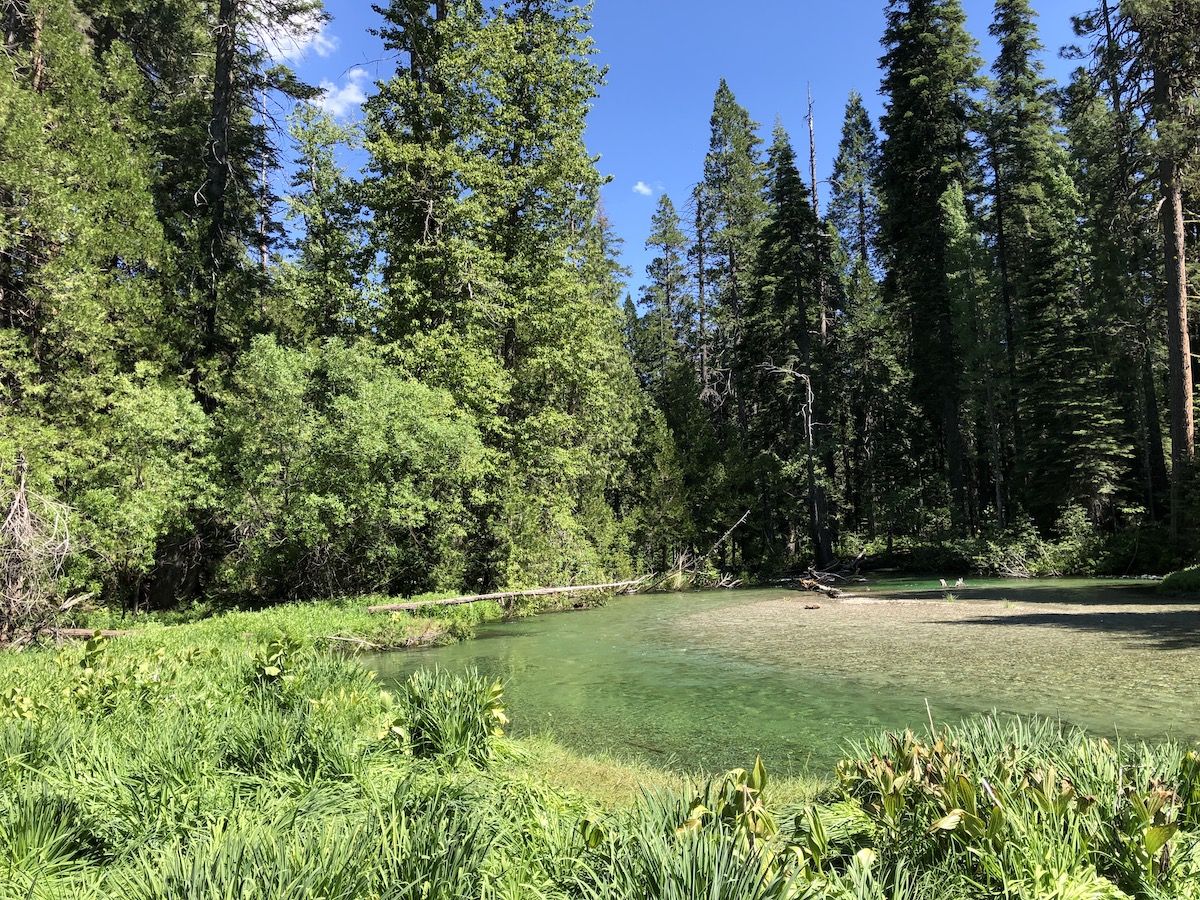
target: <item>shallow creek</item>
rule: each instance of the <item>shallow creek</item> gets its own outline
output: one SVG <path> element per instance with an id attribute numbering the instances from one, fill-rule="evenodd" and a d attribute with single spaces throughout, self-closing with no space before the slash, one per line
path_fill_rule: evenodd
<path id="1" fill-rule="evenodd" d="M 855 595 L 839 601 L 778 589 L 621 597 L 596 610 L 548 615 L 486 627 L 473 641 L 443 648 L 378 655 L 365 660 L 385 681 L 401 679 L 421 666 L 471 667 L 503 679 L 515 733 L 549 733 L 573 748 L 632 756 L 666 767 L 713 771 L 751 763 L 758 752 L 775 772 L 829 771 L 845 742 L 876 728 L 922 727 L 930 714 L 939 722 L 988 711 L 1056 716 L 1100 733 L 1151 738 L 1200 738 L 1200 607 L 1161 598 L 1144 582 L 1054 579 L 970 581 L 966 587 L 944 595 L 935 580 L 881 580 L 847 587 Z"/>

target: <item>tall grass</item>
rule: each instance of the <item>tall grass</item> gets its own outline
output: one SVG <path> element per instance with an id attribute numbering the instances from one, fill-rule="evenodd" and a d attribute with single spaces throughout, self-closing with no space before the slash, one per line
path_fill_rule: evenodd
<path id="1" fill-rule="evenodd" d="M 459 676 L 438 670 L 418 670 L 400 687 L 395 699 L 397 715 L 389 731 L 403 751 L 418 757 L 445 758 L 452 762 L 467 761 L 477 765 L 486 765 L 492 758 L 495 738 L 501 736 L 508 720 L 504 710 L 502 685 L 493 679 L 485 678 L 473 669 Z"/>

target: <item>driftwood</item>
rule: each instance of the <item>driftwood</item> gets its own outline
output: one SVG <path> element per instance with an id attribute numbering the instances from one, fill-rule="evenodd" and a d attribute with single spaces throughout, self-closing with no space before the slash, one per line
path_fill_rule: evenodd
<path id="1" fill-rule="evenodd" d="M 842 591 L 836 588 L 812 579 L 797 579 L 801 589 L 819 593 L 832 599 L 838 598 L 842 596 Z"/>
<path id="2" fill-rule="evenodd" d="M 709 551 L 700 558 L 699 562 L 703 562 L 710 558 L 732 535 L 747 519 L 750 515 L 752 510 L 748 508 L 743 515 L 727 530 L 709 550 Z"/>
<path id="3" fill-rule="evenodd" d="M 347 643 L 365 649 L 378 651 L 384 649 L 383 646 L 360 638 L 338 635 L 326 636 L 326 640 L 330 641 Z"/>
<path id="4" fill-rule="evenodd" d="M 793 578 L 776 579 L 770 583 L 791 586 L 801 590 L 819 593 L 832 599 L 840 598 L 843 594 L 842 590 L 824 583 L 816 577 L 791 577 Z"/>
<path id="5" fill-rule="evenodd" d="M 563 594 L 599 592 L 630 592 L 643 584 L 646 578 L 633 580 L 602 584 L 554 587 L 461 596 L 438 600 L 378 605 L 367 607 L 370 613 L 401 612 L 412 612 L 431 607 L 464 605 L 488 601 L 506 601 L 526 597 L 549 596 Z"/>

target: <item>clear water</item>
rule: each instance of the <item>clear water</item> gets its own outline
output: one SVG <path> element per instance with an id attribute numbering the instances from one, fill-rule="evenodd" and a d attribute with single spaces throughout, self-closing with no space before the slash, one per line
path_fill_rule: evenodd
<path id="1" fill-rule="evenodd" d="M 931 713 L 940 722 L 988 711 L 1051 715 L 1101 733 L 1145 737 L 1200 738 L 1200 606 L 1161 599 L 1143 582 L 1065 580 L 971 582 L 949 601 L 933 580 L 905 579 L 849 586 L 857 596 L 842 602 L 782 589 L 622 597 L 597 610 L 549 615 L 484 628 L 475 640 L 445 648 L 378 655 L 367 660 L 384 681 L 402 679 L 418 667 L 474 668 L 503 679 L 516 733 L 549 733 L 575 749 L 638 757 L 664 767 L 716 771 L 751 762 L 757 753 L 777 772 L 828 771 L 846 741 L 878 728 L 921 727 Z"/>

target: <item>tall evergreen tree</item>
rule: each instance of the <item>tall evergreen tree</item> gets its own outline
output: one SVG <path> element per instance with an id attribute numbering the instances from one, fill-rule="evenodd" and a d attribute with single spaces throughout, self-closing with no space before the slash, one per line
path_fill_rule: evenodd
<path id="1" fill-rule="evenodd" d="M 723 78 L 714 98 L 709 149 L 704 161 L 704 176 L 696 192 L 697 207 L 704 214 L 697 216 L 697 242 L 705 246 L 703 273 L 714 313 L 716 393 L 720 401 L 730 400 L 737 408 L 739 377 L 732 356 L 743 327 L 744 307 L 753 284 L 759 233 L 765 220 L 764 173 L 756 124 L 738 101 Z"/>
<path id="2" fill-rule="evenodd" d="M 991 30 L 1000 48 L 994 68 L 994 101 L 990 129 L 996 247 L 1005 326 L 1004 337 L 1019 417 L 1015 425 L 1020 438 L 1018 471 L 1026 485 L 1025 503 L 1048 527 L 1069 502 L 1080 503 L 1098 520 L 1114 498 L 1125 452 L 1113 430 L 1116 413 L 1105 371 L 1095 308 L 1088 308 L 1084 294 L 1086 247 L 1078 240 L 1076 224 L 1082 211 L 1060 136 L 1049 83 L 1044 77 L 1033 11 L 1026 0 L 999 0 Z"/>
<path id="3" fill-rule="evenodd" d="M 857 307 L 878 301 L 877 271 L 880 206 L 877 185 L 879 170 L 879 142 L 872 120 L 856 91 L 848 99 L 831 182 L 829 218 L 842 244 L 834 259 L 841 260 L 839 284 L 840 301 L 845 317 L 839 340 L 846 339 L 857 322 Z M 867 391 L 854 391 L 858 370 L 872 351 L 871 346 L 838 346 L 834 372 L 840 401 L 837 416 L 843 460 L 844 507 L 849 510 L 851 530 L 865 527 L 874 532 L 873 493 L 869 471 L 871 444 Z"/>
<path id="4" fill-rule="evenodd" d="M 296 153 L 286 216 L 296 233 L 290 242 L 291 258 L 280 264 L 276 287 L 272 294 L 272 319 L 276 329 L 293 337 L 322 339 L 337 336 L 365 335 L 374 329 L 374 311 L 368 298 L 372 291 L 370 276 L 373 267 L 358 186 L 349 179 L 337 161 L 337 151 L 358 146 L 357 129 L 340 125 L 313 104 L 303 103 L 293 113 L 291 131 Z"/>
<path id="5" fill-rule="evenodd" d="M 879 144 L 875 128 L 858 92 L 853 91 L 847 102 L 837 156 L 834 162 L 830 196 L 829 219 L 836 229 L 854 261 L 873 269 L 880 216 L 879 201 L 876 190 L 879 165 Z"/>
<path id="6" fill-rule="evenodd" d="M 1097 7 L 1075 20 L 1079 35 L 1093 37 L 1088 75 L 1092 84 L 1106 91 L 1117 153 L 1117 171 L 1125 202 L 1118 207 L 1135 213 L 1114 220 L 1122 225 L 1126 249 L 1135 247 L 1136 200 L 1145 196 L 1147 184 L 1152 182 L 1150 207 L 1158 219 L 1161 275 L 1160 288 L 1166 320 L 1167 394 L 1170 415 L 1171 475 L 1170 523 L 1173 541 L 1177 543 L 1185 522 L 1185 482 L 1194 457 L 1194 389 L 1188 309 L 1188 272 L 1184 193 L 1188 173 L 1195 170 L 1197 156 L 1193 138 L 1198 125 L 1194 104 L 1189 98 L 1200 75 L 1200 4 L 1193 0 L 1139 0 L 1114 6 L 1109 0 L 1101 0 Z M 1143 456 L 1149 457 L 1143 475 L 1152 490 L 1154 468 L 1154 429 L 1147 425 Z M 1141 151 L 1148 151 L 1149 165 L 1139 166 Z M 1146 341 L 1146 368 L 1151 364 L 1152 349 Z M 1146 389 L 1146 416 L 1154 404 Z M 1145 131 L 1151 136 L 1145 144 L 1139 139 Z"/>
<path id="7" fill-rule="evenodd" d="M 687 242 L 678 213 L 669 196 L 663 193 L 651 222 L 651 232 L 646 241 L 646 248 L 656 253 L 646 268 L 647 281 L 641 301 L 646 310 L 648 341 L 652 347 L 650 364 L 651 384 L 663 403 L 662 390 L 669 378 L 668 370 L 680 361 L 686 338 L 690 331 L 693 313 L 687 268 Z"/>
<path id="8" fill-rule="evenodd" d="M 127 605 L 144 603 L 163 544 L 194 527 L 208 485 L 203 460 L 209 428 L 178 373 L 178 361 L 163 336 L 171 332 L 171 307 L 162 289 L 172 258 L 154 209 L 153 162 L 143 115 L 143 82 L 127 47 L 117 43 L 97 53 L 74 6 L 64 0 L 43 0 L 26 5 L 10 33 L 12 70 L 0 82 L 0 466 L 8 473 L 18 453 L 25 455 L 38 488 L 70 505 L 74 537 L 90 551 L 72 558 L 69 578 L 78 587 L 99 590 Z"/>
<path id="9" fill-rule="evenodd" d="M 384 251 L 384 333 L 398 344 L 403 359 L 476 411 L 496 465 L 479 513 L 482 550 L 475 577 L 485 582 L 548 582 L 598 574 L 613 564 L 621 536 L 604 494 L 619 474 L 633 434 L 632 369 L 621 349 L 615 239 L 597 211 L 600 178 L 582 140 L 589 100 L 599 86 L 586 8 L 568 0 L 513 0 L 489 10 L 469 0 L 431 5 L 398 0 L 385 9 L 384 41 L 400 54 L 398 71 L 368 104 L 368 147 L 373 159 L 367 190 L 379 247 Z"/>
<path id="10" fill-rule="evenodd" d="M 826 486 L 818 473 L 815 396 L 819 392 L 832 393 L 834 387 L 816 371 L 812 336 L 819 319 L 821 266 L 820 235 L 809 192 L 799 172 L 793 147 L 782 125 L 776 125 L 769 155 L 768 174 L 769 217 L 761 233 L 757 283 L 745 316 L 745 332 L 737 354 L 747 387 L 753 387 L 746 463 L 756 484 L 759 542 L 758 553 L 763 559 L 782 558 L 784 549 L 797 556 L 797 521 L 806 521 L 812 552 L 819 566 L 830 563 L 833 553 Z M 800 509 L 788 497 L 805 497 Z"/>
<path id="11" fill-rule="evenodd" d="M 1188 301 L 1188 271 L 1184 201 L 1184 183 L 1200 156 L 1196 149 L 1195 133 L 1200 124 L 1194 97 L 1200 76 L 1200 2 L 1196 0 L 1134 0 L 1123 9 L 1137 34 L 1137 47 L 1132 62 L 1134 72 L 1144 79 L 1143 103 L 1154 128 L 1164 267 L 1172 473 L 1171 538 L 1177 542 L 1182 528 L 1184 487 L 1195 457 L 1194 388 Z"/>
<path id="12" fill-rule="evenodd" d="M 962 416 L 963 388 L 963 350 L 947 281 L 947 237 L 941 203 L 952 185 L 964 186 L 964 194 L 974 190 L 976 160 L 969 138 L 979 63 L 959 0 L 891 0 L 887 12 L 887 27 L 883 41 L 883 90 L 888 104 L 881 124 L 886 136 L 881 149 L 880 184 L 885 203 L 881 229 L 891 302 L 901 305 L 908 322 L 914 391 L 936 437 L 932 448 L 948 478 L 950 516 L 960 530 L 968 527 L 967 465 Z"/>

